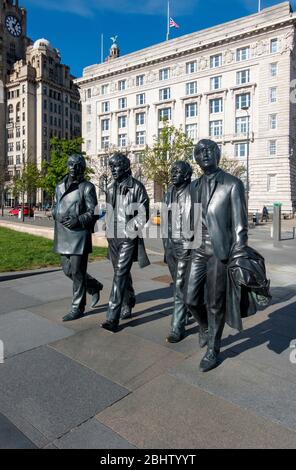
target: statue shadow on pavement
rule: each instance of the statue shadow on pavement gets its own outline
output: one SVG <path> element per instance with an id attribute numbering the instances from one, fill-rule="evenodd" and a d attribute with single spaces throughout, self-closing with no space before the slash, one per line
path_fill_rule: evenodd
<path id="1" fill-rule="evenodd" d="M 221 360 L 238 356 L 249 349 L 253 349 L 261 345 L 266 345 L 266 348 L 274 352 L 279 355 L 290 348 L 291 341 L 296 339 L 296 319 L 295 315 L 296 309 L 296 301 L 271 312 L 263 321 L 260 321 L 260 311 L 257 312 L 258 324 L 249 328 L 247 324 L 245 325 L 246 329 L 242 332 L 223 338 L 221 345 L 223 347 L 228 346 L 230 347 L 221 353 Z M 296 285 L 281 287 L 276 287 L 272 289 L 273 299 L 272 305 L 285 302 L 296 296 Z"/>

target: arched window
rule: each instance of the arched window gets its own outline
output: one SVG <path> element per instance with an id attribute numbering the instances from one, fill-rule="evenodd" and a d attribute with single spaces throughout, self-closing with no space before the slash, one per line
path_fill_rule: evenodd
<path id="1" fill-rule="evenodd" d="M 4 81 L 0 80 L 0 104 L 3 104 L 4 102 L 4 89 L 3 82 Z"/>
<path id="2" fill-rule="evenodd" d="M 9 105 L 8 106 L 7 111 L 7 115 L 8 123 L 13 123 L 13 111 L 14 113 L 13 105 L 11 104 Z"/>
<path id="3" fill-rule="evenodd" d="M 20 122 L 20 109 L 21 105 L 19 101 L 16 106 L 16 121 L 17 123 Z"/>

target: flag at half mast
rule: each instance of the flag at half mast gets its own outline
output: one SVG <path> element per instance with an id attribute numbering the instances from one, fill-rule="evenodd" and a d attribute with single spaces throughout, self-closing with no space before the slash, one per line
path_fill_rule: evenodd
<path id="1" fill-rule="evenodd" d="M 180 28 L 180 26 L 173 20 L 174 19 L 170 17 L 169 20 L 169 24 L 170 28 L 174 27 L 176 28 Z"/>

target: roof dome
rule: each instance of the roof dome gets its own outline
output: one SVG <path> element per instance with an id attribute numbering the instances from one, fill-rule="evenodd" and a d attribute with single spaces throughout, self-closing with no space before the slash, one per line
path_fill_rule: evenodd
<path id="1" fill-rule="evenodd" d="M 35 41 L 33 47 L 36 49 L 43 46 L 47 47 L 47 48 L 52 50 L 53 48 L 51 44 L 47 39 L 43 38 L 42 38 Z"/>

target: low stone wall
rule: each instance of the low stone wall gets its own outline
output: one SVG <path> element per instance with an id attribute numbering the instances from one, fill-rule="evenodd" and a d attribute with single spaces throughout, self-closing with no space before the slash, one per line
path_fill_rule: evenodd
<path id="1" fill-rule="evenodd" d="M 50 227 L 40 227 L 40 226 L 24 224 L 6 221 L 0 221 L 0 227 L 5 227 L 17 231 L 27 233 L 34 235 L 39 236 L 53 240 L 54 238 L 54 229 Z M 94 233 L 93 236 L 93 245 L 99 247 L 107 247 L 108 245 L 106 238 L 100 233 Z"/>

